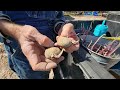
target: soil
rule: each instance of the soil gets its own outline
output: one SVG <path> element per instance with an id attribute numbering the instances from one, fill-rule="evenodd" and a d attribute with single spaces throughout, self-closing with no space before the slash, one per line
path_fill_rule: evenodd
<path id="1" fill-rule="evenodd" d="M 7 55 L 4 49 L 4 47 L 2 43 L 0 43 L 0 79 L 19 79 L 15 72 L 14 72 L 9 68 L 8 63 Z"/>

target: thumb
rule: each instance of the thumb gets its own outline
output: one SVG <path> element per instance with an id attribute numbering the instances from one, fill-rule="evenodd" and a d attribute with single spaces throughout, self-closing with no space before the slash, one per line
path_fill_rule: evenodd
<path id="1" fill-rule="evenodd" d="M 61 36 L 56 36 L 56 40 L 59 40 L 57 39 Z"/>
<path id="2" fill-rule="evenodd" d="M 62 29 L 62 31 L 60 35 L 61 36 L 68 36 L 74 29 L 74 27 L 72 23 L 68 23 L 64 25 Z"/>
<path id="3" fill-rule="evenodd" d="M 50 47 L 54 46 L 54 43 L 51 39 L 44 35 L 40 33 L 38 33 L 35 38 L 36 41 L 42 46 L 46 47 Z"/>

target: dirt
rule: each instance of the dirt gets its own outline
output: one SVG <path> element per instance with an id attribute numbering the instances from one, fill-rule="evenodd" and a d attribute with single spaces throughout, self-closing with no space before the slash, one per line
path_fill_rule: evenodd
<path id="1" fill-rule="evenodd" d="M 15 74 L 17 73 L 15 73 L 9 68 L 8 63 L 7 55 L 4 49 L 4 47 L 2 43 L 0 43 L 0 79 L 19 79 L 17 75 Z"/>

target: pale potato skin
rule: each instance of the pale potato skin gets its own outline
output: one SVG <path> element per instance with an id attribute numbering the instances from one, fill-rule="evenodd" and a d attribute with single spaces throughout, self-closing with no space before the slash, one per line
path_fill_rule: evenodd
<path id="1" fill-rule="evenodd" d="M 45 50 L 45 56 L 47 59 L 51 59 L 53 55 L 56 56 L 60 54 L 61 50 L 57 47 L 52 47 Z"/>
<path id="2" fill-rule="evenodd" d="M 72 43 L 70 39 L 69 38 L 60 36 L 57 40 L 57 44 L 62 47 L 65 48 L 66 48 L 72 45 Z"/>

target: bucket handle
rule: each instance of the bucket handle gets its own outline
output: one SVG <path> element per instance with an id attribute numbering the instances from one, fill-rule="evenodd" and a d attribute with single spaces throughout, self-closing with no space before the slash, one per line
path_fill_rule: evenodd
<path id="1" fill-rule="evenodd" d="M 107 20 L 103 20 L 102 25 L 104 25 L 106 21 Z"/>

